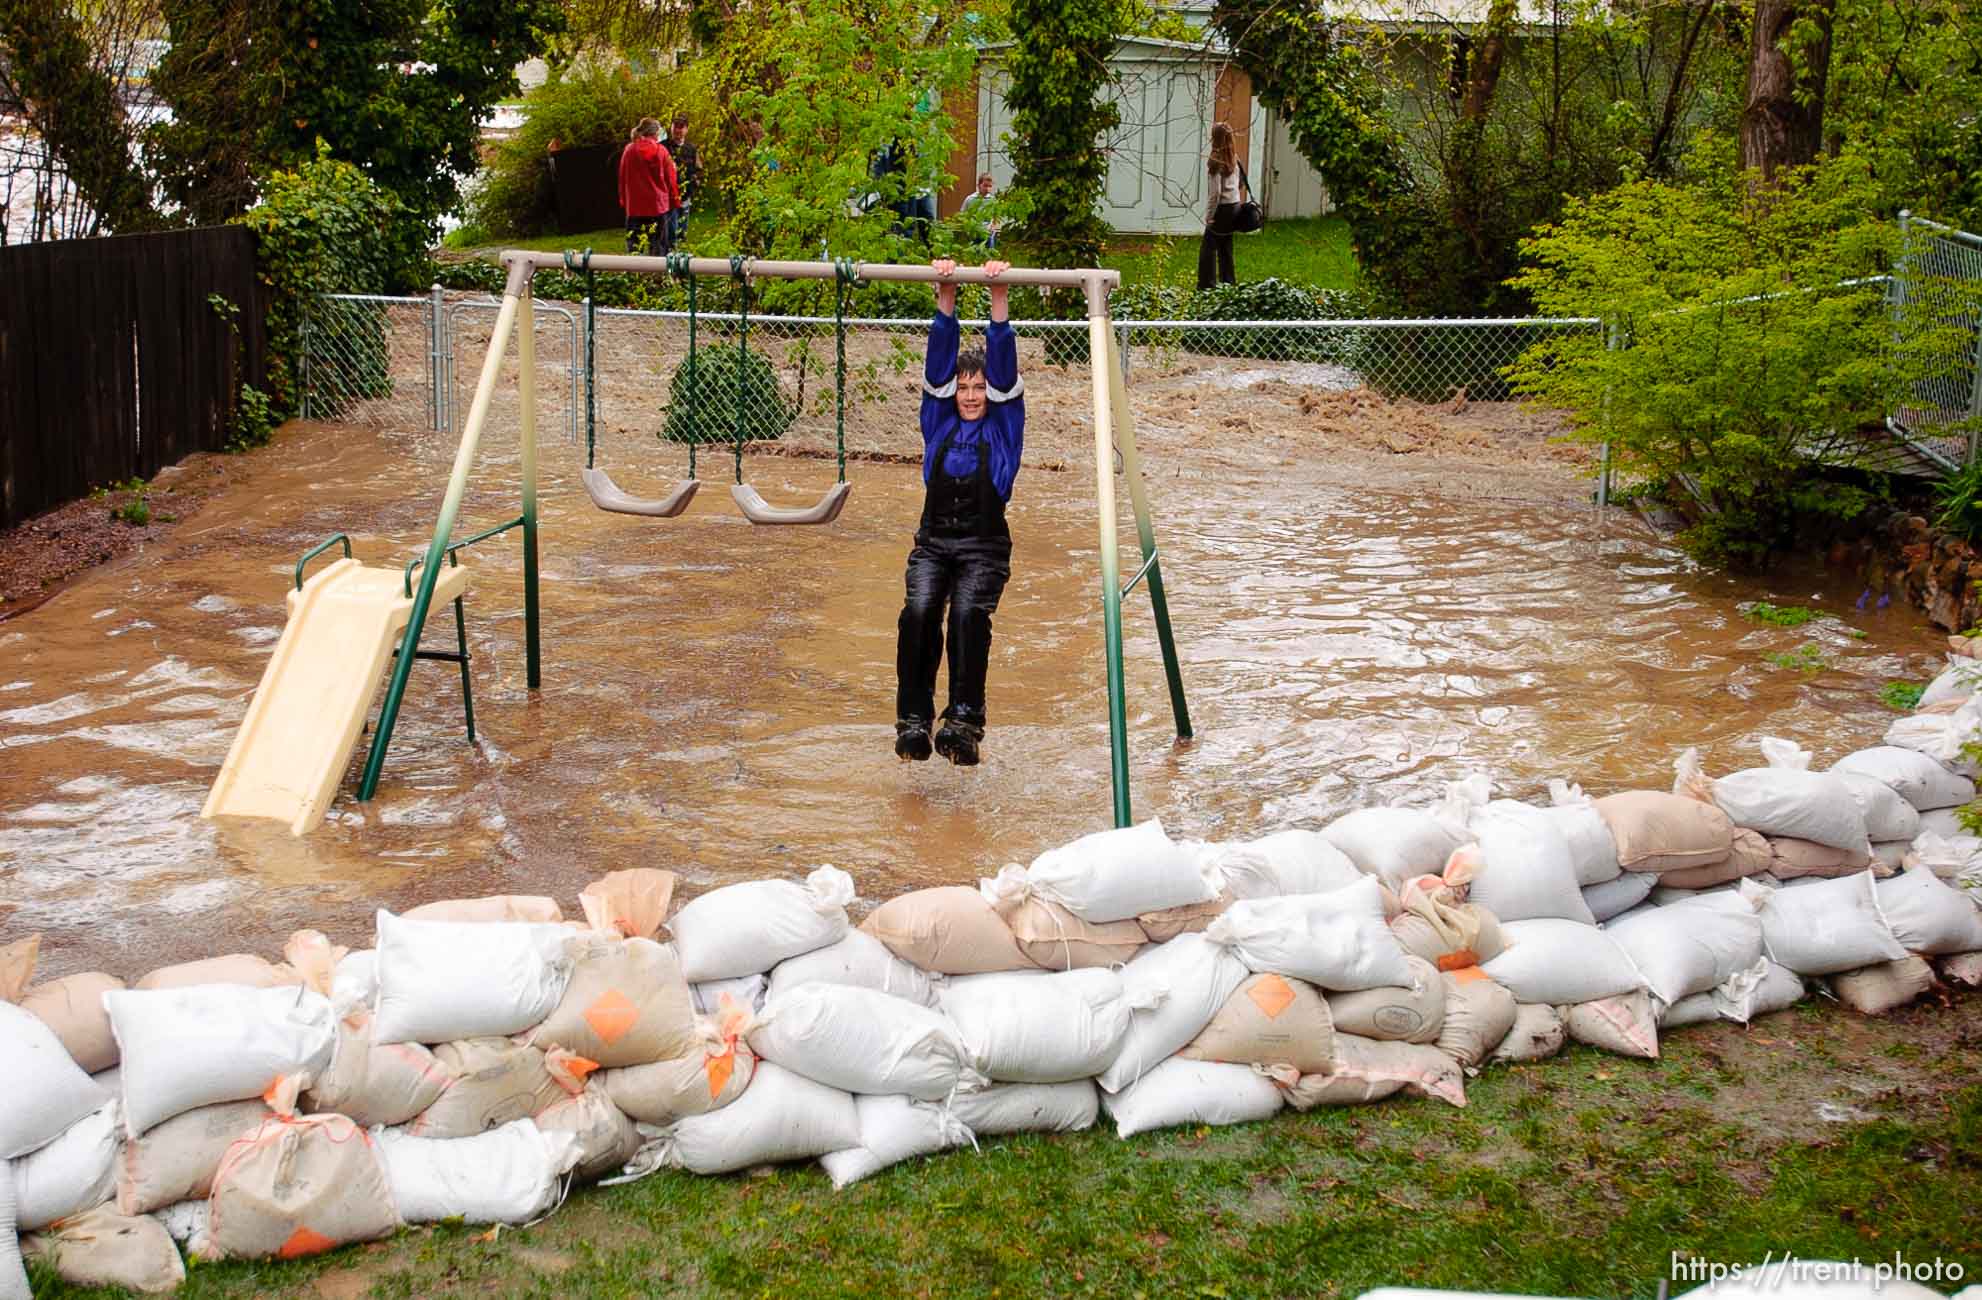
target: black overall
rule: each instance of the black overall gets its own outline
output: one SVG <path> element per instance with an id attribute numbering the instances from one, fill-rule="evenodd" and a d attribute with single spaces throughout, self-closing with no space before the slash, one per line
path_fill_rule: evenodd
<path id="1" fill-rule="evenodd" d="M 944 649 L 945 603 L 948 607 L 949 705 L 942 717 L 981 727 L 985 725 L 985 689 L 993 615 L 1010 574 L 1011 539 L 1005 516 L 1005 505 L 991 481 L 989 439 L 980 442 L 976 472 L 964 479 L 949 474 L 944 464 L 954 428 L 935 449 L 921 521 L 905 569 L 906 600 L 899 622 L 897 719 L 925 723 L 932 718 L 935 680 Z"/>

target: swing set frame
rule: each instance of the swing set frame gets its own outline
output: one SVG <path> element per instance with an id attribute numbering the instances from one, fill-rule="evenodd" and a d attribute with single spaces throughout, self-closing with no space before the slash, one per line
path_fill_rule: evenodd
<path id="1" fill-rule="evenodd" d="M 1109 719 L 1114 824 L 1131 825 L 1122 632 L 1122 602 L 1140 583 L 1148 589 L 1179 742 L 1193 737 L 1122 365 L 1108 310 L 1109 293 L 1120 284 L 1119 272 L 1103 269 L 1057 270 L 1013 267 L 998 275 L 996 283 L 1083 291 L 1086 301 L 1092 383 L 1098 525 Z M 403 644 L 418 645 L 444 558 L 473 539 L 452 539 L 513 331 L 517 345 L 522 515 L 503 529 L 520 526 L 522 534 L 527 687 L 541 689 L 537 408 L 534 313 L 529 307 L 534 272 L 565 267 L 571 254 L 507 249 L 500 257 L 508 272 L 500 308 L 418 581 Z M 979 285 L 993 282 L 979 267 L 960 267 L 945 277 L 929 266 L 702 258 L 606 254 L 589 256 L 588 270 L 723 277 L 745 282 L 757 278 L 838 280 L 842 288 L 851 281 Z M 402 704 L 414 657 L 400 654 L 391 675 L 358 792 L 360 802 L 373 797 Z M 1128 486 L 1141 562 L 1126 584 L 1122 582 L 1114 473 L 1117 455 Z M 844 499 L 844 459 L 838 489 Z M 735 449 L 741 486 L 741 447 Z M 843 348 L 844 325 L 836 332 Z"/>

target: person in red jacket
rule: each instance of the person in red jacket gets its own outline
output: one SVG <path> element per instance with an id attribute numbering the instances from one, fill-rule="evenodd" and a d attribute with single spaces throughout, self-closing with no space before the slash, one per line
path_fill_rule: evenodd
<path id="1" fill-rule="evenodd" d="M 629 144 L 623 149 L 618 162 L 618 201 L 625 215 L 627 252 L 660 256 L 670 251 L 668 213 L 680 202 L 677 172 L 671 157 L 659 142 L 660 124 L 656 119 L 647 116 L 634 128 Z"/>

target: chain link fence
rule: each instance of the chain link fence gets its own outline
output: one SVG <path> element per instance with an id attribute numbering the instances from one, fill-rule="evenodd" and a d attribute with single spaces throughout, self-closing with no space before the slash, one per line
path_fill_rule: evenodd
<path id="1" fill-rule="evenodd" d="M 1935 374 L 1914 384 L 1912 398 L 1890 417 L 1889 425 L 1897 436 L 1947 469 L 1954 470 L 1974 459 L 1977 433 L 1972 425 L 1966 431 L 1949 427 L 1982 418 L 1982 311 L 1978 311 L 1976 291 L 1982 288 L 1982 236 L 1901 213 L 1902 230 L 1914 236 L 1904 274 L 1893 277 L 1888 297 L 1896 322 L 1950 325 L 1956 342 Z"/>

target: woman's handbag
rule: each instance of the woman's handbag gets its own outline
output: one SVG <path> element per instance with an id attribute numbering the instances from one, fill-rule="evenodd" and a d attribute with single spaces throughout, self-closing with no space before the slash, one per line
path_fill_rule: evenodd
<path id="1" fill-rule="evenodd" d="M 1233 220 L 1232 230 L 1237 233 L 1253 233 L 1262 230 L 1265 219 L 1263 209 L 1259 202 L 1253 197 L 1244 164 L 1239 162 L 1239 170 L 1243 196 Z"/>

